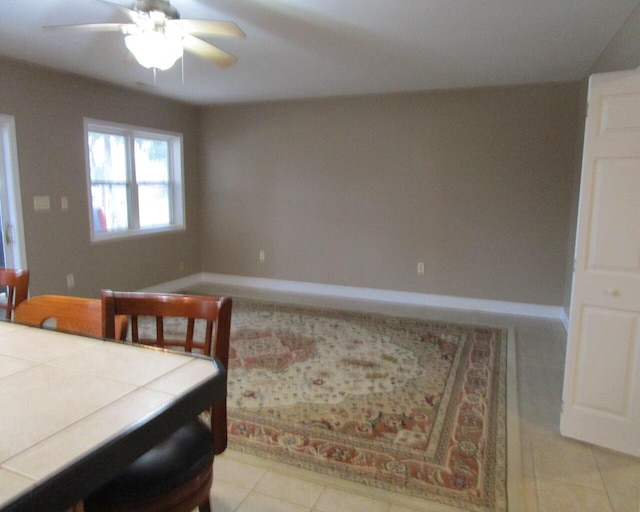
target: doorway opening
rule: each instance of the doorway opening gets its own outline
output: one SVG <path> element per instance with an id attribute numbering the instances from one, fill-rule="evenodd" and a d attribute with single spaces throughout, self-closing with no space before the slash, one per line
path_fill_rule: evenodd
<path id="1" fill-rule="evenodd" d="M 21 196 L 20 190 L 15 121 L 13 116 L 0 114 L 0 219 L 2 230 L 0 248 L 0 266 L 11 268 L 27 269 L 26 252 L 24 237 Z"/>

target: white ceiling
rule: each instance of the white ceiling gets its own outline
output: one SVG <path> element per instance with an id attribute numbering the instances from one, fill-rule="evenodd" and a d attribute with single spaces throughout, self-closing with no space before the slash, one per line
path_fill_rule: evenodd
<path id="1" fill-rule="evenodd" d="M 185 53 L 183 84 L 180 62 L 171 70 L 159 73 L 155 84 L 152 72 L 129 59 L 122 37 L 119 33 L 44 32 L 42 25 L 113 22 L 130 22 L 119 11 L 95 0 L 0 0 L 0 54 L 197 104 L 335 96 L 573 80 L 582 79 L 639 0 L 172 0 L 183 18 L 234 20 L 248 36 L 245 40 L 204 38 L 238 57 L 239 62 L 226 70 Z M 111 0 L 128 7 L 133 3 L 126 0 Z"/>

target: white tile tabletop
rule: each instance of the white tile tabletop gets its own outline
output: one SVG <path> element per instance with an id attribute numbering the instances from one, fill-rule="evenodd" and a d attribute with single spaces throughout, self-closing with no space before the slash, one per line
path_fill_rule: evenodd
<path id="1" fill-rule="evenodd" d="M 80 464 L 90 472 L 92 460 L 106 447 L 115 451 L 115 444 L 140 428 L 168 421 L 166 413 L 172 407 L 181 407 L 180 411 L 189 410 L 189 404 L 197 394 L 198 403 L 224 392 L 224 374 L 211 359 L 173 352 L 129 345 L 7 323 L 0 322 L 0 477 L 0 511 L 37 510 L 37 499 L 30 503 L 27 496 L 39 494 L 40 501 L 47 502 L 40 494 L 54 491 L 68 469 Z M 103 482 L 89 483 L 95 487 Z"/>

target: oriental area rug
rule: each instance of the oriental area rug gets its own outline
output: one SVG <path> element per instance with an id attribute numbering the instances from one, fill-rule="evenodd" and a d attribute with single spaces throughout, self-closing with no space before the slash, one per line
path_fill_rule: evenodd
<path id="1" fill-rule="evenodd" d="M 464 510 L 484 512 L 508 510 L 507 461 L 507 329 L 452 324 L 405 318 L 234 299 L 228 380 L 228 412 L 229 446 L 232 450 L 306 470 Z"/>

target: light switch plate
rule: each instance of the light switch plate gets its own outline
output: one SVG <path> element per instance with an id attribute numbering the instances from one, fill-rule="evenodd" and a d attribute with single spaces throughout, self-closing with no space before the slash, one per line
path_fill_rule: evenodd
<path id="1" fill-rule="evenodd" d="M 34 196 L 33 201 L 34 199 L 34 207 L 35 211 L 45 211 L 50 210 L 50 197 L 45 195 L 46 196 Z"/>

